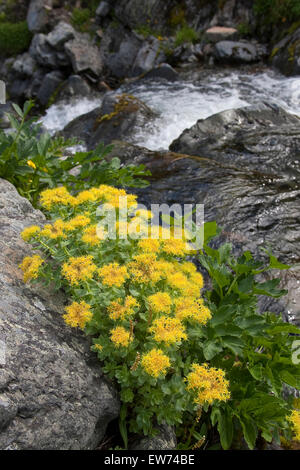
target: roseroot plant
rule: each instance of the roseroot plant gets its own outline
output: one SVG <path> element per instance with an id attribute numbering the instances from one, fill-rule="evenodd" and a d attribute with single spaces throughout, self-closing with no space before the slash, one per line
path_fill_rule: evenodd
<path id="1" fill-rule="evenodd" d="M 93 337 L 92 350 L 97 354 L 105 372 L 119 388 L 122 404 L 120 416 L 120 431 L 127 447 L 128 430 L 132 433 L 154 434 L 156 426 L 165 423 L 176 426 L 181 448 L 190 448 L 198 441 L 209 441 L 212 428 L 217 425 L 223 448 L 231 447 L 235 428 L 240 426 L 249 447 L 253 448 L 259 430 L 267 441 L 281 432 L 290 437 L 291 419 L 296 429 L 299 412 L 281 397 L 282 383 L 296 384 L 300 369 L 292 364 L 289 333 L 298 333 L 298 329 L 282 322 L 273 315 L 257 315 L 256 294 L 280 295 L 274 285 L 261 287 L 254 280 L 255 272 L 261 270 L 248 254 L 235 263 L 227 247 L 214 251 L 206 244 L 200 259 L 212 278 L 213 290 L 206 293 L 206 302 L 201 294 L 204 279 L 192 262 L 185 260 L 190 253 L 186 240 L 175 238 L 172 229 L 157 227 L 149 232 L 152 213 L 138 208 L 135 196 L 105 184 L 73 195 L 63 187 L 44 191 L 41 195 L 41 206 L 48 212 L 51 222 L 42 227 L 35 226 L 26 228 L 21 235 L 40 253 L 24 259 L 21 266 L 25 282 L 42 280 L 64 289 L 70 299 L 64 314 L 64 321 L 73 328 L 80 328 Z M 104 211 L 112 214 L 114 237 L 104 223 Z M 207 224 L 206 242 L 212 226 Z M 124 198 L 128 209 L 124 218 Z M 253 276 L 252 285 L 248 277 Z"/>
<path id="2" fill-rule="evenodd" d="M 7 180 L 13 184 L 21 195 L 29 199 L 33 205 L 37 206 L 40 192 L 47 188 L 53 188 L 62 184 L 71 190 L 76 191 L 102 184 L 113 184 L 123 187 L 142 187 L 148 184 L 143 178 L 149 174 L 143 165 L 137 166 L 132 165 L 122 166 L 118 158 L 112 158 L 109 162 L 106 158 L 112 151 L 112 146 L 105 147 L 100 143 L 95 150 L 87 152 L 76 152 L 66 157 L 66 151 L 77 143 L 75 139 L 66 140 L 61 137 L 52 137 L 48 132 L 42 131 L 41 125 L 36 122 L 38 118 L 28 118 L 34 104 L 31 100 L 24 104 L 23 110 L 17 105 L 13 105 L 16 114 L 7 113 L 12 128 L 8 133 L 0 129 L 0 177 Z"/>

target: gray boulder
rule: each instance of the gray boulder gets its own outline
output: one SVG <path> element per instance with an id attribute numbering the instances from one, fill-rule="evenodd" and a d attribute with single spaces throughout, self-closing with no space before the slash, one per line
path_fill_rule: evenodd
<path id="1" fill-rule="evenodd" d="M 64 75 L 59 71 L 52 71 L 45 75 L 45 76 L 39 89 L 37 94 L 37 98 L 41 105 L 43 106 L 47 106 L 52 96 L 57 90 L 64 80 Z"/>
<path id="2" fill-rule="evenodd" d="M 54 49 L 59 50 L 63 50 L 63 47 L 65 43 L 75 38 L 75 31 L 71 25 L 65 22 L 61 21 L 57 25 L 47 36 L 47 41 Z"/>
<path id="3" fill-rule="evenodd" d="M 116 52 L 108 53 L 105 60 L 107 67 L 111 74 L 118 78 L 122 78 L 132 76 L 132 68 L 142 45 L 142 41 L 135 35 L 131 34 L 126 34 L 124 38 L 120 44 L 116 44 L 115 49 Z"/>
<path id="4" fill-rule="evenodd" d="M 58 69 L 61 67 L 65 67 L 70 65 L 70 59 L 64 51 L 57 51 L 49 44 L 48 40 L 48 36 L 44 34 L 36 34 L 33 38 L 30 46 L 29 53 L 31 56 L 40 66 L 45 67 L 52 69 Z"/>
<path id="5" fill-rule="evenodd" d="M 92 44 L 90 40 L 88 35 L 84 34 L 78 34 L 76 38 L 66 43 L 64 47 L 66 53 L 70 59 L 72 64 L 73 70 L 76 74 L 85 72 L 91 74 L 95 77 L 101 76 L 103 70 L 103 66 L 98 47 Z"/>
<path id="6" fill-rule="evenodd" d="M 85 142 L 89 149 L 93 149 L 100 143 L 109 144 L 116 139 L 122 139 L 134 142 L 136 133 L 144 126 L 148 125 L 155 116 L 154 112 L 146 105 L 134 96 L 126 94 L 118 95 L 111 93 L 107 93 L 104 98 L 101 106 L 86 114 L 75 119 L 66 126 L 62 132 L 62 134 L 65 138 L 76 137 Z"/>
<path id="7" fill-rule="evenodd" d="M 233 63 L 234 64 L 249 63 L 256 62 L 259 58 L 257 52 L 256 46 L 254 44 L 247 42 L 221 41 L 217 43 L 216 42 L 214 54 L 216 59 L 221 62 Z"/>
<path id="8" fill-rule="evenodd" d="M 107 16 L 109 13 L 111 9 L 111 5 L 109 2 L 105 1 L 101 1 L 96 11 L 96 16 L 97 18 L 101 18 Z"/>
<path id="9" fill-rule="evenodd" d="M 86 97 L 91 96 L 92 91 L 90 87 L 86 81 L 82 77 L 78 75 L 72 75 L 61 84 L 55 98 L 55 102 L 62 100 L 67 101 L 75 97 Z"/>
<path id="10" fill-rule="evenodd" d="M 274 46 L 273 50 L 271 54 L 271 62 L 273 66 L 277 68 L 281 72 L 286 75 L 300 75 L 300 27 L 294 33 L 287 36 Z"/>
<path id="11" fill-rule="evenodd" d="M 27 52 L 23 54 L 18 56 L 12 66 L 12 71 L 20 77 L 30 77 L 34 74 L 36 67 L 37 69 L 37 64 L 36 62 L 31 55 Z"/>
<path id="12" fill-rule="evenodd" d="M 179 75 L 169 64 L 163 63 L 162 63 L 145 74 L 143 75 L 143 79 L 160 80 L 162 79 L 171 82 L 173 82 L 179 79 Z"/>
<path id="13" fill-rule="evenodd" d="M 36 33 L 41 32 L 47 29 L 49 18 L 49 12 L 52 7 L 52 0 L 31 0 L 30 3 L 27 16 L 27 21 L 28 27 L 31 32 Z"/>
<path id="14" fill-rule="evenodd" d="M 0 449 L 32 450 L 71 450 L 95 448 L 104 435 L 108 423 L 119 415 L 119 403 L 114 391 L 104 379 L 98 362 L 89 349 L 89 342 L 84 335 L 66 326 L 61 318 L 66 299 L 61 295 L 40 287 L 32 287 L 23 283 L 22 274 L 18 266 L 24 257 L 30 255 L 30 248 L 20 239 L 20 233 L 26 226 L 45 223 L 44 216 L 38 211 L 34 210 L 27 200 L 19 196 L 15 188 L 8 182 L 0 179 L 0 282 L 1 290 L 0 313 Z"/>
<path id="15" fill-rule="evenodd" d="M 160 41 L 156 38 L 153 37 L 145 41 L 143 45 L 138 52 L 132 67 L 132 73 L 131 71 L 132 76 L 137 76 L 144 73 L 149 71 L 155 66 L 157 58 L 159 54 L 160 46 Z"/>
<path id="16" fill-rule="evenodd" d="M 176 437 L 174 430 L 171 426 L 164 425 L 158 428 L 158 434 L 153 437 L 144 437 L 139 441 L 135 442 L 131 448 L 131 450 L 171 450 L 175 450 L 177 446 L 177 442 Z"/>

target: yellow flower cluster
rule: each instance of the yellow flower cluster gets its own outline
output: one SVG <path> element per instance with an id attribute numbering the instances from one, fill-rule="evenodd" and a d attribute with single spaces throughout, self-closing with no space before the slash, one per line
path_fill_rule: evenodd
<path id="1" fill-rule="evenodd" d="M 161 278 L 161 274 L 157 268 L 157 260 L 155 255 L 151 253 L 152 254 L 146 254 L 136 255 L 133 257 L 133 261 L 129 264 L 129 269 L 134 281 L 141 284 L 145 283 L 149 283 L 151 282 L 155 284 Z"/>
<path id="2" fill-rule="evenodd" d="M 84 215 L 77 215 L 77 216 L 73 218 L 67 222 L 65 222 L 64 227 L 66 231 L 72 231 L 78 229 L 76 228 L 81 228 L 87 226 L 90 222 L 90 218 Z"/>
<path id="3" fill-rule="evenodd" d="M 66 323 L 67 324 L 72 327 L 79 327 L 83 329 L 87 323 L 91 320 L 93 315 L 90 309 L 90 305 L 83 301 L 79 302 L 74 302 L 69 306 L 65 308 L 67 313 L 63 317 Z"/>
<path id="4" fill-rule="evenodd" d="M 110 319 L 115 320 L 123 320 L 128 318 L 134 314 L 134 309 L 139 306 L 138 302 L 137 301 L 134 297 L 130 296 L 126 296 L 124 303 L 124 304 L 121 303 L 123 299 L 119 298 L 115 301 L 112 301 L 110 304 L 107 309 Z"/>
<path id="5" fill-rule="evenodd" d="M 164 354 L 162 350 L 154 348 L 149 352 L 142 356 L 141 364 L 145 371 L 150 375 L 157 378 L 161 375 L 166 375 L 167 369 L 171 366 L 170 360 L 168 356 Z"/>
<path id="6" fill-rule="evenodd" d="M 126 348 L 133 339 L 130 334 L 131 333 L 124 328 L 125 327 L 119 326 L 110 331 L 111 335 L 110 337 L 112 342 L 118 347 L 122 346 Z"/>
<path id="7" fill-rule="evenodd" d="M 182 339 L 185 340 L 188 338 L 185 332 L 185 327 L 178 318 L 174 318 L 165 316 L 163 316 L 153 321 L 153 326 L 148 330 L 154 334 L 154 340 L 158 342 L 164 342 L 168 345 L 174 343 L 181 342 Z"/>
<path id="8" fill-rule="evenodd" d="M 25 257 L 20 267 L 23 272 L 24 276 L 24 281 L 25 283 L 32 279 L 36 279 L 38 276 L 40 266 L 44 263 L 44 261 L 39 255 L 35 255 L 31 257 Z"/>
<path id="9" fill-rule="evenodd" d="M 293 410 L 291 414 L 288 418 L 288 421 L 292 424 L 294 435 L 294 439 L 298 441 L 300 441 L 300 411 L 298 410 Z"/>
<path id="10" fill-rule="evenodd" d="M 72 196 L 70 194 L 65 187 L 57 187 L 59 188 L 52 189 L 48 189 L 42 192 L 40 198 L 41 205 L 47 209 L 47 210 L 51 210 L 52 207 L 61 204 L 61 205 L 70 206 L 74 206 L 76 201 L 76 199 Z"/>
<path id="11" fill-rule="evenodd" d="M 159 240 L 155 239 L 148 238 L 144 238 L 138 242 L 138 246 L 140 250 L 146 253 L 156 253 L 158 252 L 160 248 L 160 244 Z"/>
<path id="12" fill-rule="evenodd" d="M 98 269 L 98 273 L 99 275 L 102 279 L 102 283 L 106 285 L 111 287 L 114 286 L 118 287 L 122 286 L 125 282 L 128 276 L 127 270 L 126 266 L 121 266 L 117 263 L 116 262 L 103 266 L 102 268 Z"/>
<path id="13" fill-rule="evenodd" d="M 200 365 L 195 363 L 192 366 L 192 372 L 187 375 L 187 390 L 192 390 L 195 394 L 194 402 L 202 406 L 205 403 L 212 404 L 214 400 L 226 401 L 230 398 L 229 383 L 225 378 L 225 373 L 223 370 L 214 368 L 209 368 L 207 364 Z"/>
<path id="14" fill-rule="evenodd" d="M 31 226 L 24 229 L 21 234 L 22 239 L 27 242 L 33 238 L 41 231 L 40 227 L 36 226 Z"/>
<path id="15" fill-rule="evenodd" d="M 156 292 L 158 293 L 152 295 L 148 297 L 148 303 L 151 310 L 155 313 L 162 313 L 169 314 L 171 311 L 172 304 L 172 300 L 169 294 L 164 292 Z"/>
<path id="16" fill-rule="evenodd" d="M 183 256 L 187 253 L 187 248 L 185 240 L 173 238 L 170 238 L 166 240 L 162 240 L 162 251 L 170 255 L 182 257 Z"/>
<path id="17" fill-rule="evenodd" d="M 92 278 L 97 268 L 95 264 L 92 262 L 93 258 L 92 256 L 83 256 L 79 257 L 71 257 L 68 262 L 63 264 L 62 271 L 63 276 L 73 285 L 77 285 L 80 281 L 84 281 Z"/>
<path id="18" fill-rule="evenodd" d="M 211 313 L 209 309 L 204 305 L 202 299 L 197 299 L 189 297 L 179 297 L 175 299 L 175 313 L 176 317 L 182 320 L 187 319 L 193 320 L 201 324 L 205 325 L 211 317 Z"/>
<path id="19" fill-rule="evenodd" d="M 66 234 L 64 232 L 65 224 L 63 220 L 61 219 L 57 219 L 52 225 L 48 224 L 45 225 L 43 229 L 40 233 L 40 235 L 50 239 L 65 238 L 66 238 Z"/>

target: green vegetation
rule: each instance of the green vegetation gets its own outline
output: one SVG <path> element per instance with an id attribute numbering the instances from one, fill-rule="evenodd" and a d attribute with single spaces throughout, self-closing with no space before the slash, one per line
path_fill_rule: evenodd
<path id="1" fill-rule="evenodd" d="M 26 21 L 14 24 L 12 23 L 0 22 L 0 54 L 7 55 L 16 55 L 28 50 L 32 37 L 32 36 L 28 28 Z"/>
<path id="2" fill-rule="evenodd" d="M 183 25 L 185 22 L 185 9 L 183 5 L 178 5 L 174 7 L 173 7 L 170 14 L 169 22 L 171 26 L 175 27 L 181 25 Z"/>
<path id="3" fill-rule="evenodd" d="M 237 29 L 240 35 L 246 37 L 250 35 L 251 35 L 252 29 L 251 31 L 251 26 L 247 23 L 240 23 L 237 27 Z"/>
<path id="4" fill-rule="evenodd" d="M 74 27 L 78 30 L 82 32 L 87 32 L 90 28 L 90 22 L 92 15 L 90 9 L 86 8 L 83 9 L 79 8 L 75 8 L 72 12 L 72 23 Z"/>
<path id="5" fill-rule="evenodd" d="M 294 22 L 300 19 L 300 4 L 299 0 L 255 0 L 254 7 L 254 11 L 257 16 L 261 17 L 262 22 L 275 26 L 286 22 Z"/>
<path id="6" fill-rule="evenodd" d="M 186 25 L 184 25 L 181 29 L 177 31 L 175 38 L 175 47 L 179 46 L 185 43 L 192 43 L 198 40 L 199 38 L 199 34 L 192 28 Z"/>
<path id="7" fill-rule="evenodd" d="M 68 188 L 78 191 L 100 183 L 115 184 L 121 186 L 143 186 L 148 184 L 140 178 L 150 173 L 145 171 L 143 165 L 137 167 L 133 165 L 121 166 L 119 159 L 115 158 L 108 162 L 105 158 L 112 150 L 112 146 L 105 148 L 101 144 L 93 152 L 78 152 L 66 159 L 63 158 L 65 150 L 76 143 L 75 140 L 65 140 L 61 138 L 53 138 L 47 133 L 41 133 L 40 126 L 36 124 L 36 118 L 27 118 L 33 106 L 33 102 L 26 102 L 22 111 L 16 104 L 14 107 L 17 117 L 10 113 L 9 117 L 13 132 L 7 134 L 0 129 L 0 176 L 13 184 L 21 195 L 28 198 L 36 208 L 40 192 L 46 188 L 52 188 L 64 183 Z M 69 172 L 77 168 L 78 175 L 74 176 Z"/>
<path id="8" fill-rule="evenodd" d="M 278 298 L 287 293 L 278 288 L 279 280 L 261 281 L 260 275 L 271 269 L 289 269 L 268 252 L 268 263 L 258 262 L 248 250 L 236 259 L 232 254 L 230 244 L 224 244 L 218 249 L 212 249 L 208 242 L 219 233 L 215 222 L 205 224 L 204 247 L 197 256 L 210 278 L 212 287 L 200 296 L 204 280 L 193 263 L 185 260 L 189 252 L 183 239 L 174 238 L 172 230 L 160 228 L 158 239 L 148 238 L 148 221 L 153 215 L 147 210 L 137 211 L 136 197 L 110 186 L 101 186 L 73 196 L 63 187 L 44 191 L 41 195 L 41 204 L 52 222 L 42 229 L 36 226 L 26 228 L 22 234 L 23 239 L 31 243 L 34 249 L 43 254 L 25 258 L 21 266 L 25 282 L 43 280 L 65 290 L 71 303 L 65 308 L 64 320 L 69 326 L 82 329 L 93 338 L 92 350 L 97 354 L 105 372 L 119 389 L 122 404 L 120 416 L 120 431 L 127 449 L 129 434 L 154 435 L 157 424 L 175 425 L 180 449 L 193 449 L 201 447 L 205 441 L 206 448 L 242 449 L 244 439 L 250 449 L 254 449 L 258 437 L 264 442 L 291 440 L 294 434 L 300 440 L 299 420 L 300 416 L 299 403 L 283 396 L 283 390 L 286 385 L 300 389 L 300 367 L 292 359 L 294 340 L 300 336 L 300 329 L 281 320 L 279 316 L 269 313 L 259 314 L 258 297 L 262 295 Z M 107 203 L 108 207 L 102 225 L 97 210 L 100 203 Z M 119 196 L 127 197 L 128 212 L 124 213 Z M 116 236 L 110 237 L 107 230 L 113 229 Z M 122 222 L 117 218 L 122 210 Z M 108 227 L 110 213 L 112 225 Z"/>

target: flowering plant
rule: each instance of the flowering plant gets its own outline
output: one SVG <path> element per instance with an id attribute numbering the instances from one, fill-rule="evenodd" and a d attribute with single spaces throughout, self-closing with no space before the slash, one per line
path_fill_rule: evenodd
<path id="1" fill-rule="evenodd" d="M 240 423 L 249 447 L 254 446 L 258 430 L 263 431 L 265 439 L 270 440 L 273 429 L 289 429 L 288 417 L 292 407 L 280 398 L 280 386 L 261 368 L 268 365 L 269 343 L 274 337 L 286 340 L 286 325 L 270 316 L 260 318 L 255 312 L 253 296 L 247 304 L 248 283 L 243 279 L 248 271 L 241 268 L 242 262 L 234 264 L 229 255 L 228 247 L 213 250 L 208 247 L 209 229 L 206 234 L 206 243 L 200 259 L 213 279 L 213 291 L 207 293 L 207 302 L 201 295 L 203 278 L 193 263 L 185 260 L 189 252 L 186 240 L 175 238 L 172 229 L 157 227 L 157 238 L 151 238 L 148 221 L 152 218 L 152 212 L 137 209 L 136 196 L 106 185 L 80 192 L 74 197 L 63 187 L 42 191 L 40 202 L 52 221 L 43 227 L 27 227 L 21 236 L 41 253 L 24 259 L 21 267 L 24 273 L 24 281 L 43 280 L 65 290 L 69 297 L 64 316 L 65 322 L 72 327 L 80 328 L 93 337 L 93 350 L 103 365 L 103 370 L 119 386 L 121 401 L 120 430 L 127 447 L 127 432 L 150 434 L 155 433 L 155 426 L 164 423 L 176 425 L 185 448 L 204 434 L 208 436 L 212 425 L 218 425 L 222 446 L 227 449 L 231 446 L 235 422 Z M 282 360 L 281 380 L 290 383 L 286 378 L 293 370 L 286 352 L 281 357 L 276 344 L 272 342 L 276 362 Z M 103 212 L 98 210 L 100 204 L 113 216 L 114 237 L 103 223 Z M 233 273 L 236 268 L 239 277 L 232 282 L 230 270 L 224 267 L 228 259 Z M 250 270 L 257 269 L 247 254 L 245 264 Z M 123 214 L 123 198 L 125 198 L 129 213 Z M 268 350 L 264 355 L 261 347 Z M 236 292 L 241 291 L 241 300 Z M 255 283 L 256 292 L 261 293 Z"/>

